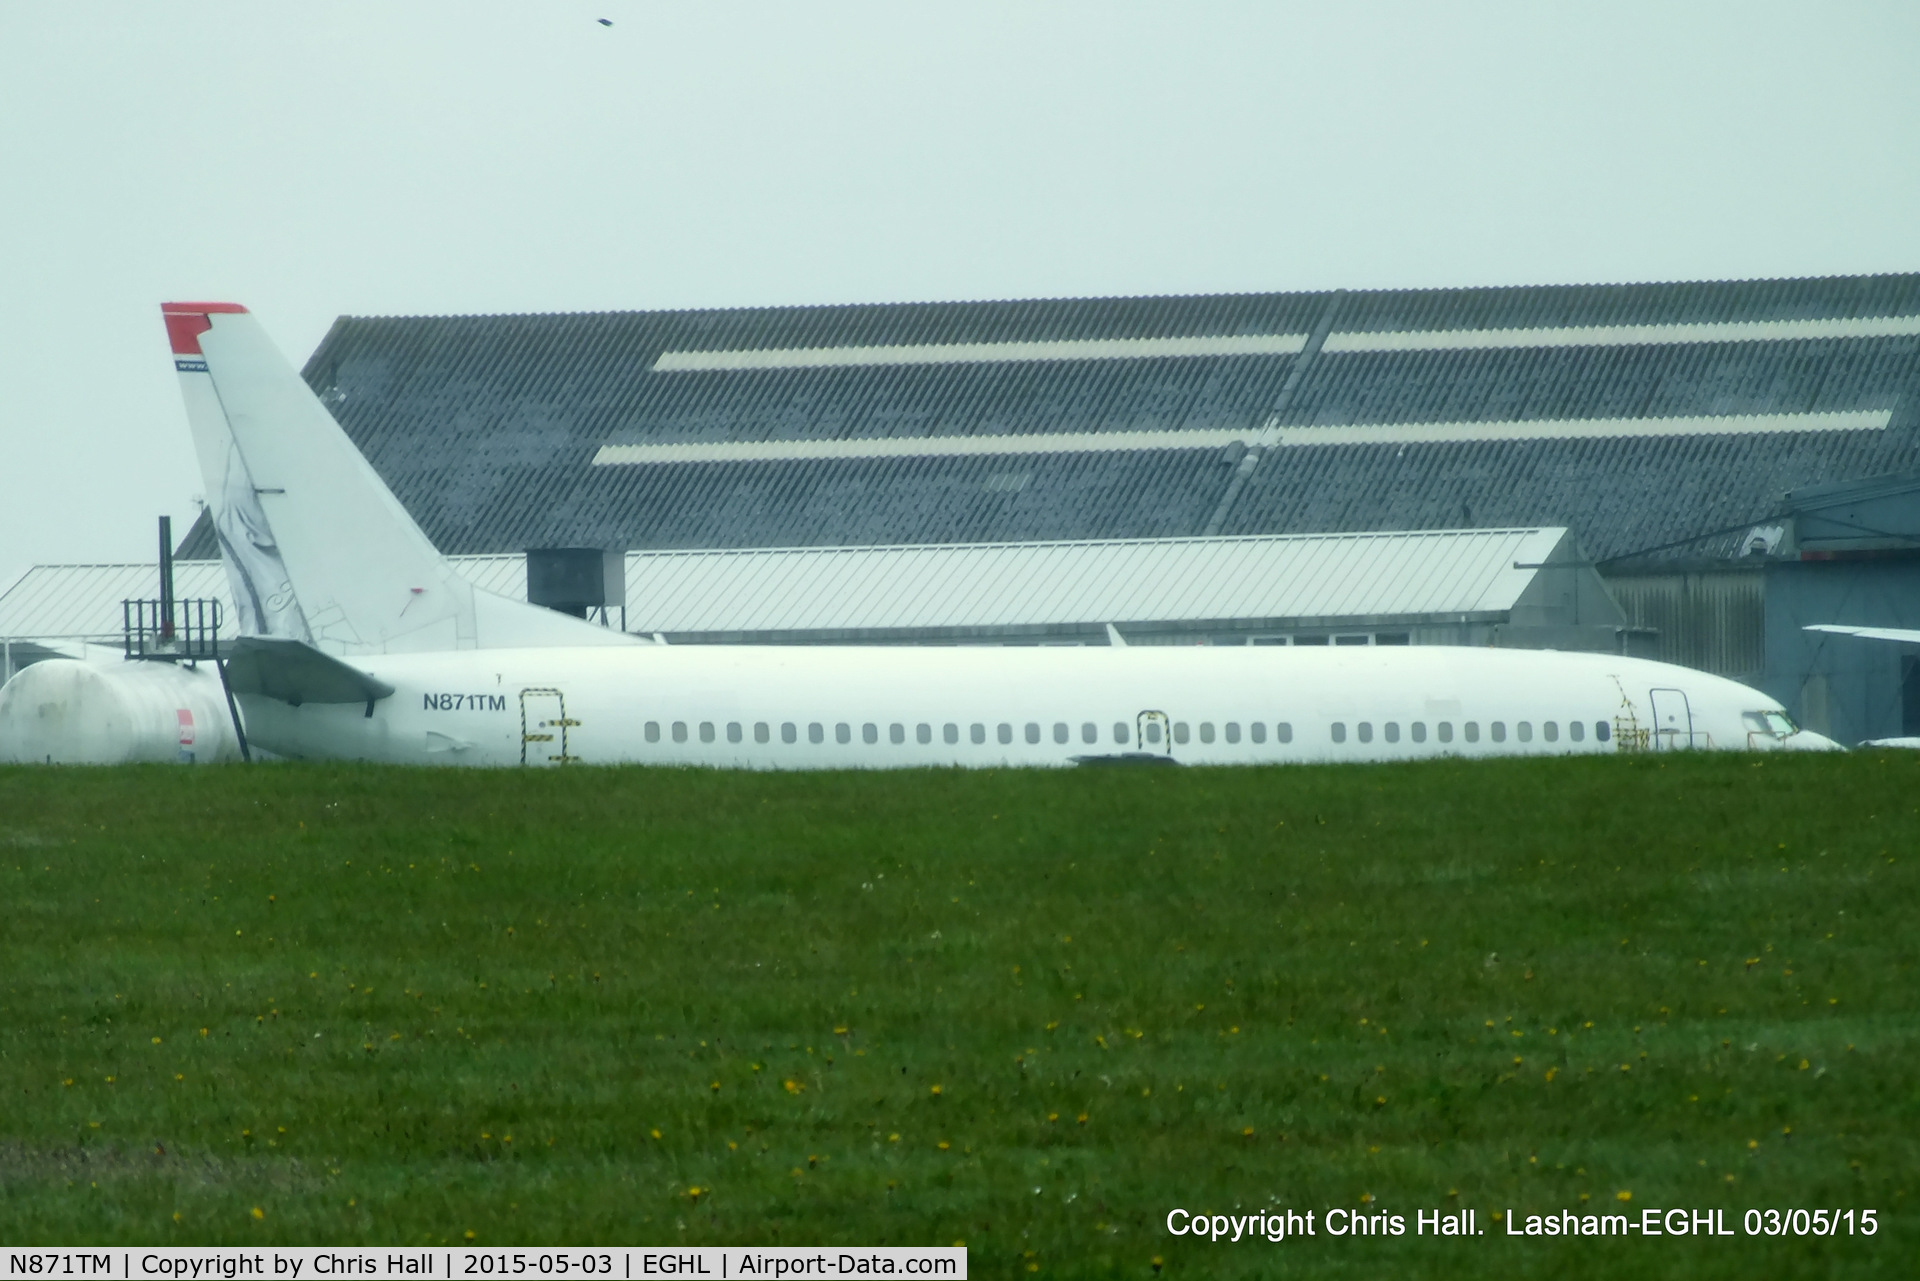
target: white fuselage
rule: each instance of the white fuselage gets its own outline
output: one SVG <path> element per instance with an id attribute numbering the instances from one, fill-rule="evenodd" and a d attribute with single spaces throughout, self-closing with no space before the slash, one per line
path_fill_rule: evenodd
<path id="1" fill-rule="evenodd" d="M 370 705 L 289 705 L 256 695 L 240 700 L 251 741 L 285 756 L 490 766 L 637 763 L 769 769 L 1046 766 L 1147 753 L 1190 764 L 1382 760 L 1710 748 L 1751 750 L 1833 746 L 1816 734 L 1766 732 L 1763 713 L 1780 710 L 1776 701 L 1735 682 L 1672 665 L 1605 655 L 1443 647 L 1373 648 L 998 648 L 655 646 L 461 651 L 359 658 L 356 663 L 396 691 Z"/>

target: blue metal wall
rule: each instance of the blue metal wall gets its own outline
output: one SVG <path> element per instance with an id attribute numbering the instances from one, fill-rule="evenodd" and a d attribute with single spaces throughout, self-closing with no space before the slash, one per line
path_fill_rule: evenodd
<path id="1" fill-rule="evenodd" d="M 1766 669 L 1759 686 L 1776 697 L 1802 722 L 1845 743 L 1902 735 L 1902 657 L 1920 653 L 1920 647 L 1802 630 L 1809 623 L 1833 623 L 1920 629 L 1920 558 L 1776 563 L 1766 573 Z"/>

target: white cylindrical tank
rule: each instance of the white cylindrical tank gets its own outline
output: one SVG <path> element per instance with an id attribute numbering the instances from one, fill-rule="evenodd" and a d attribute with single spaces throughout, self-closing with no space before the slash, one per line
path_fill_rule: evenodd
<path id="1" fill-rule="evenodd" d="M 54 658 L 26 666 L 0 689 L 0 763 L 113 764 L 132 762 L 209 763 L 240 760 L 239 746 L 218 673 L 208 664 L 196 668 L 161 662 L 132 661 L 103 665 Z"/>

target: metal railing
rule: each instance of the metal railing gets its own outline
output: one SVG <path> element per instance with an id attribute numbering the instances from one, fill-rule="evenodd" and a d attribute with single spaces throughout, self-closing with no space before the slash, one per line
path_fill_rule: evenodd
<path id="1" fill-rule="evenodd" d="M 1616 752 L 1644 752 L 1652 749 L 1651 729 L 1639 726 L 1636 719 L 1626 716 L 1616 716 L 1613 723 L 1613 736 Z"/>
<path id="2" fill-rule="evenodd" d="M 218 659 L 221 655 L 219 634 L 223 609 L 216 599 L 158 600 L 123 600 L 123 643 L 125 658 L 166 661 L 197 661 Z"/>

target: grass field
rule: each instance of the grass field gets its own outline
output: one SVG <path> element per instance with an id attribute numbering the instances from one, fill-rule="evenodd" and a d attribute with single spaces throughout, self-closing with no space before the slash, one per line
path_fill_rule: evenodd
<path id="1" fill-rule="evenodd" d="M 965 1244 L 976 1275 L 1196 1276 L 1909 1276 L 1920 1244 L 1920 988 L 1915 984 L 1920 758 L 1889 755 L 1628 758 L 1277 769 L 768 775 L 636 770 L 475 772 L 317 766 L 0 771 L 0 1234 L 11 1243 Z M 1747 1208 L 1877 1210 L 1875 1237 L 1517 1239 L 1494 1212 L 1631 1212 L 1650 1207 L 1722 1208 L 1736 1232 Z M 1196 1243 L 1164 1228 L 1172 1210 L 1347 1209 L 1405 1215 L 1407 1236 Z M 1475 1208 L 1485 1237 L 1414 1236 L 1415 1211 Z"/>

